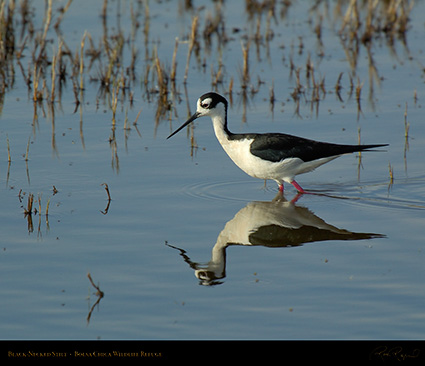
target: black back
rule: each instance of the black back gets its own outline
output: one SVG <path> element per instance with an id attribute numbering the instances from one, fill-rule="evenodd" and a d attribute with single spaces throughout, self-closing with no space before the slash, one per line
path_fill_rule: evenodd
<path id="1" fill-rule="evenodd" d="M 386 144 L 370 145 L 345 145 L 321 142 L 290 135 L 277 133 L 268 133 L 264 134 L 230 134 L 229 139 L 253 139 L 250 148 L 251 153 L 259 158 L 273 162 L 278 162 L 286 158 L 299 158 L 305 162 L 312 161 L 317 159 L 340 155 L 353 152 L 362 151 L 383 146 L 387 146 Z"/>

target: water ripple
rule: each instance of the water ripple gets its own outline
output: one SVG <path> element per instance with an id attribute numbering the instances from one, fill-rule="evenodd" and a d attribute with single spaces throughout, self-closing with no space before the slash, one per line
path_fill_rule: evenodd
<path id="1" fill-rule="evenodd" d="M 316 194 L 320 195 L 343 200 L 350 204 L 357 203 L 366 205 L 370 205 L 395 209 L 420 210 L 425 210 L 425 177 L 419 176 L 399 180 L 391 184 L 387 182 L 371 181 L 363 182 L 356 184 L 344 184 L 331 187 L 328 191 L 324 190 Z"/>
<path id="2" fill-rule="evenodd" d="M 181 193 L 188 196 L 208 200 L 242 201 L 244 202 L 248 202 L 252 200 L 254 195 L 258 200 L 258 196 L 265 192 L 263 199 L 267 200 L 269 195 L 271 200 L 273 197 L 273 192 L 277 192 L 276 187 L 271 184 L 263 185 L 262 187 L 261 182 L 254 180 L 235 180 L 233 181 L 208 181 L 191 183 L 182 187 Z"/>
<path id="3" fill-rule="evenodd" d="M 425 177 L 413 177 L 398 181 L 391 185 L 387 182 L 377 181 L 355 182 L 347 182 L 335 184 L 309 184 L 308 188 L 310 192 L 315 194 L 309 197 L 325 197 L 342 200 L 348 204 L 358 204 L 385 207 L 396 209 L 425 210 L 425 196 L 424 192 L 425 182 Z M 265 184 L 257 180 L 241 180 L 219 181 L 199 181 L 187 184 L 182 187 L 180 193 L 191 197 L 200 198 L 206 200 L 215 200 L 247 202 L 254 200 L 272 200 L 277 192 L 277 187 L 272 181 Z M 296 193 L 291 186 L 287 185 L 286 196 L 290 200 Z M 424 199 L 414 199 L 410 197 L 424 197 Z"/>

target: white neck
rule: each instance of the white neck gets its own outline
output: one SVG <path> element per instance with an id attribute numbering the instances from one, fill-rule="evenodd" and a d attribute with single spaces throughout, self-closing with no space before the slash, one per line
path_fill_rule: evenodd
<path id="1" fill-rule="evenodd" d="M 225 120 L 220 116 L 213 116 L 212 119 L 214 131 L 217 138 L 221 144 L 228 140 L 228 133 L 224 130 Z"/>
<path id="2" fill-rule="evenodd" d="M 212 120 L 214 131 L 217 138 L 222 145 L 226 142 L 228 141 L 228 132 L 226 124 L 226 114 L 225 107 L 224 105 L 220 103 L 216 108 L 213 113 L 209 114 Z"/>

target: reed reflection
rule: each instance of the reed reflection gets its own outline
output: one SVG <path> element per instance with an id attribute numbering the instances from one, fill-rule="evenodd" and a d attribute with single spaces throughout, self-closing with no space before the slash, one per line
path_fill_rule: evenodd
<path id="1" fill-rule="evenodd" d="M 179 251 L 182 258 L 195 273 L 196 277 L 200 280 L 200 284 L 208 286 L 222 284 L 226 274 L 226 251 L 228 247 L 234 245 L 261 246 L 273 248 L 284 248 L 301 246 L 306 243 L 310 243 L 334 240 L 364 240 L 385 237 L 383 234 L 352 232 L 327 223 L 308 209 L 308 208 L 296 205 L 297 195 L 289 202 L 280 192 L 271 202 L 255 201 L 249 203 L 244 207 L 228 222 L 220 233 L 215 244 L 212 249 L 211 257 L 208 263 L 204 264 L 193 261 L 184 249 L 176 247 L 166 243 L 166 245 Z"/>

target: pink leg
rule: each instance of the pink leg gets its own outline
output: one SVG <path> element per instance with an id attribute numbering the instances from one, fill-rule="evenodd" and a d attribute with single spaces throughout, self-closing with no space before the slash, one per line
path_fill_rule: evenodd
<path id="1" fill-rule="evenodd" d="M 302 187 L 294 180 L 291 183 L 297 190 L 299 193 L 306 193 Z"/>
<path id="2" fill-rule="evenodd" d="M 292 204 L 295 204 L 298 200 L 303 194 L 303 193 L 298 192 L 296 196 L 290 201 Z"/>

